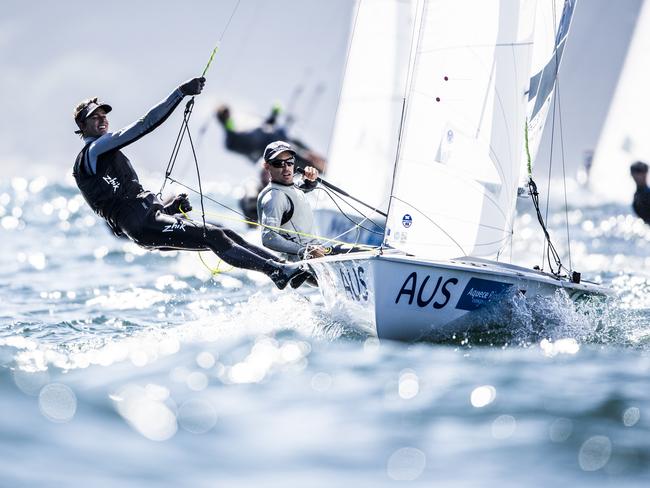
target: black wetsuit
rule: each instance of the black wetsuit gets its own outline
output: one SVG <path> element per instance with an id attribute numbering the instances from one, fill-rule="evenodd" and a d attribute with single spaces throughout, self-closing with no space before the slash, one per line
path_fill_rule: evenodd
<path id="1" fill-rule="evenodd" d="M 647 186 L 641 186 L 643 187 L 638 187 L 634 195 L 633 204 L 633 208 L 636 214 L 646 222 L 644 223 L 650 224 L 650 188 Z"/>
<path id="2" fill-rule="evenodd" d="M 225 146 L 228 150 L 242 155 L 248 158 L 251 162 L 255 164 L 260 160 L 267 145 L 278 140 L 283 140 L 291 143 L 296 151 L 296 166 L 304 168 L 310 164 L 309 148 L 303 144 L 300 140 L 291 139 L 284 127 L 276 126 L 275 119 L 268 118 L 262 126 L 249 131 L 237 131 L 231 128 L 224 126 L 225 133 Z"/>
<path id="3" fill-rule="evenodd" d="M 277 259 L 273 254 L 247 242 L 233 231 L 213 224 L 206 224 L 205 234 L 202 225 L 185 218 L 181 214 L 171 215 L 165 214 L 163 204 L 157 196 L 143 189 L 130 162 L 120 149 L 136 141 L 162 124 L 183 99 L 183 94 L 178 88 L 164 100 L 154 107 L 142 118 L 121 130 L 98 137 L 84 137 L 84 147 L 78 155 L 74 166 L 73 175 L 86 201 L 95 212 L 105 219 L 116 234 L 125 234 L 139 245 L 151 249 L 211 250 L 228 263 L 237 267 L 260 271 L 270 275 L 279 268 L 271 261 Z"/>

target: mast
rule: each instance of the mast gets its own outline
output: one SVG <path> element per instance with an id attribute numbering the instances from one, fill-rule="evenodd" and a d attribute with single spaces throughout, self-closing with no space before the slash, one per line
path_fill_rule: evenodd
<path id="1" fill-rule="evenodd" d="M 399 162 L 402 138 L 404 131 L 404 123 L 408 107 L 409 95 L 411 92 L 413 81 L 413 71 L 417 49 L 420 42 L 420 35 L 422 28 L 422 24 L 424 17 L 424 9 L 426 4 L 426 0 L 418 0 L 419 8 L 416 9 L 416 17 L 413 23 L 413 27 L 411 45 L 407 70 L 407 81 L 405 87 L 405 91 L 403 99 L 395 158 L 392 175 L 389 196 L 388 208 L 387 212 L 390 213 L 390 208 L 392 200 L 392 196 Z M 382 242 L 382 247 L 386 244 L 386 233 L 390 229 L 386 225 L 384 238 Z"/>

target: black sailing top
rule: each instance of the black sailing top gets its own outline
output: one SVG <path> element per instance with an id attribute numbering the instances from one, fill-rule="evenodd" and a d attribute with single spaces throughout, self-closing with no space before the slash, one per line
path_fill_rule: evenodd
<path id="1" fill-rule="evenodd" d="M 165 121 L 182 100 L 184 96 L 180 89 L 176 90 L 148 111 L 146 115 L 133 123 L 115 132 L 110 132 L 98 137 L 87 137 L 83 138 L 84 146 L 76 159 L 73 170 L 73 175 L 80 190 L 86 201 L 95 212 L 106 220 L 116 233 L 120 234 L 119 212 L 123 205 L 143 195 L 151 195 L 145 191 L 139 182 L 138 177 L 129 160 L 121 151 L 122 148 L 134 142 L 154 130 Z M 149 198 L 141 201 L 145 206 L 153 200 Z"/>
<path id="2" fill-rule="evenodd" d="M 633 208 L 636 214 L 641 218 L 648 224 L 650 224 L 650 187 L 643 185 L 645 186 L 638 186 L 636 191 L 634 195 L 633 204 Z"/>

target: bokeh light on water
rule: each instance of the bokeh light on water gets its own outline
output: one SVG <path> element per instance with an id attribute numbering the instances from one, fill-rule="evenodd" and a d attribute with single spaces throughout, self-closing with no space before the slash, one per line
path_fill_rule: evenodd
<path id="1" fill-rule="evenodd" d="M 194 371 L 189 374 L 186 381 L 188 388 L 193 391 L 201 391 L 205 389 L 208 385 L 209 380 L 206 374 L 202 372 L 198 371 Z"/>
<path id="2" fill-rule="evenodd" d="M 390 478 L 397 481 L 413 481 L 420 477 L 426 466 L 426 456 L 421 450 L 411 447 L 405 447 L 399 449 L 392 454 L 389 459 L 387 465 L 387 473 Z"/>
<path id="3" fill-rule="evenodd" d="M 515 418 L 511 415 L 501 415 L 492 422 L 491 427 L 492 436 L 496 439 L 507 439 L 513 436 L 515 432 L 517 427 L 517 423 Z"/>
<path id="4" fill-rule="evenodd" d="M 197 365 L 204 369 L 210 369 L 215 365 L 216 361 L 214 355 L 209 352 L 204 351 L 197 355 L 196 360 Z"/>
<path id="5" fill-rule="evenodd" d="M 540 347 L 546 356 L 551 357 L 561 354 L 576 354 L 580 351 L 580 346 L 576 340 L 572 338 L 568 338 L 564 339 L 559 339 L 552 342 L 544 338 L 540 343 Z"/>
<path id="6" fill-rule="evenodd" d="M 74 417 L 77 407 L 77 400 L 73 391 L 66 385 L 59 383 L 50 383 L 42 388 L 38 396 L 40 412 L 49 420 L 59 423 L 69 422 Z"/>
<path id="7" fill-rule="evenodd" d="M 401 398 L 407 400 L 414 398 L 418 394 L 419 390 L 419 382 L 418 378 L 416 374 L 413 370 L 408 369 L 404 370 L 400 373 L 399 380 L 398 393 Z"/>
<path id="8" fill-rule="evenodd" d="M 639 407 L 630 407 L 625 410 L 623 414 L 623 422 L 626 427 L 632 427 L 638 423 L 640 419 L 641 415 Z"/>
<path id="9" fill-rule="evenodd" d="M 298 342 L 288 341 L 282 345 L 276 340 L 266 337 L 260 339 L 254 344 L 246 358 L 230 367 L 227 374 L 228 380 L 233 383 L 256 383 L 261 381 L 271 372 L 274 367 L 290 366 L 302 369 L 306 366 L 307 361 L 306 357 L 310 350 L 309 344 L 305 342 Z"/>
<path id="10" fill-rule="evenodd" d="M 16 386 L 24 393 L 29 395 L 36 396 L 40 393 L 41 389 L 50 382 L 50 376 L 48 370 L 32 371 L 28 371 L 18 368 L 13 371 L 13 379 Z"/>
<path id="11" fill-rule="evenodd" d="M 612 444 L 608 436 L 598 435 L 588 438 L 582 445 L 579 452 L 578 459 L 580 467 L 585 471 L 596 471 L 604 467 L 609 462 L 612 452 Z"/>
<path id="12" fill-rule="evenodd" d="M 570 419 L 564 418 L 558 418 L 553 421 L 549 429 L 549 436 L 552 441 L 558 443 L 565 442 L 571 435 L 573 431 L 573 423 Z"/>
<path id="13" fill-rule="evenodd" d="M 311 382 L 311 386 L 315 391 L 320 392 L 324 392 L 328 390 L 332 385 L 332 378 L 329 374 L 322 372 L 318 372 L 312 377 Z"/>
<path id="14" fill-rule="evenodd" d="M 496 398 L 496 389 L 491 385 L 486 385 L 475 388 L 471 393 L 470 398 L 470 402 L 473 407 L 477 408 L 481 408 L 486 406 L 492 403 Z"/>
<path id="15" fill-rule="evenodd" d="M 180 405 L 178 412 L 178 424 L 185 430 L 194 434 L 203 434 L 211 430 L 217 424 L 217 413 L 215 408 L 209 401 L 199 398 L 187 400 Z"/>
<path id="16" fill-rule="evenodd" d="M 178 427 L 175 413 L 166 402 L 168 398 L 164 388 L 146 388 L 136 385 L 127 385 L 111 396 L 118 413 L 129 423 L 133 429 L 148 439 L 155 441 L 165 441 L 174 436 Z"/>

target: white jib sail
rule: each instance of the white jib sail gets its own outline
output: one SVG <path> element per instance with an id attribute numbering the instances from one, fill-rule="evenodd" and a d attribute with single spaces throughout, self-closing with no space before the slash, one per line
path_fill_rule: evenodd
<path id="1" fill-rule="evenodd" d="M 629 166 L 638 159 L 650 164 L 650 126 L 648 122 L 648 109 L 650 105 L 650 67 L 648 60 L 650 49 L 650 1 L 645 0 L 641 8 L 620 77 L 594 155 L 594 159 L 589 178 L 589 187 L 604 200 L 631 204 L 635 190 L 635 185 L 630 175 Z"/>
<path id="2" fill-rule="evenodd" d="M 442 259 L 466 255 L 494 257 L 509 240 L 522 159 L 536 2 L 532 0 L 431 0 L 424 3 L 418 32 L 399 157 L 396 170 L 385 237 L 386 244 L 423 257 Z"/>
<path id="3" fill-rule="evenodd" d="M 535 19 L 534 39 L 530 83 L 528 97 L 528 138 L 531 161 L 535 161 L 539 148 L 555 86 L 557 74 L 564 50 L 575 7 L 577 0 L 538 0 L 537 5 Z M 524 158 L 523 167 L 527 167 L 527 158 Z M 523 175 L 528 176 L 525 171 Z"/>
<path id="4" fill-rule="evenodd" d="M 375 208 L 386 211 L 395 160 L 400 121 L 406 86 L 408 58 L 412 34 L 413 0 L 358 0 L 358 13 L 353 19 L 354 24 L 338 110 L 328 158 L 327 180 Z"/>

